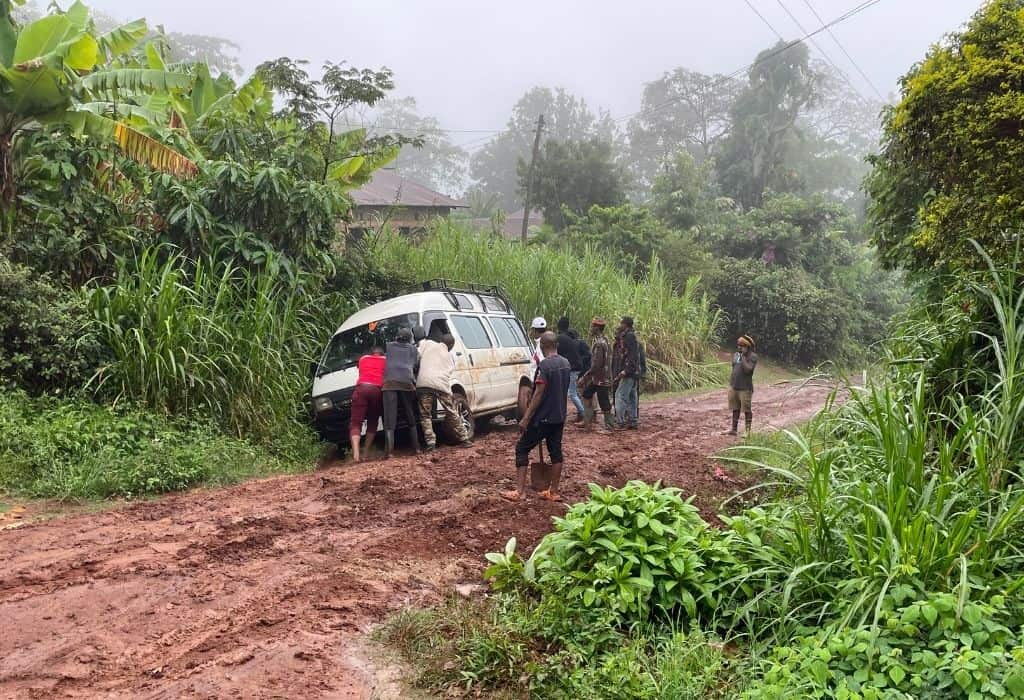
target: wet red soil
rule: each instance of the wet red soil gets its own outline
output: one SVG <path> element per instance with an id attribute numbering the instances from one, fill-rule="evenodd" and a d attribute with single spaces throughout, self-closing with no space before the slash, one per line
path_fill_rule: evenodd
<path id="1" fill-rule="evenodd" d="M 551 517 L 563 513 L 566 506 L 531 498 L 521 503 L 506 502 L 498 494 L 511 486 L 512 448 L 517 431 L 513 425 L 493 427 L 468 449 L 442 448 L 434 453 L 355 465 L 333 462 L 313 473 L 254 481 L 219 490 L 197 490 L 109 511 L 51 519 L 0 531 L 0 697 L 265 698 L 366 698 L 387 696 L 357 643 L 360 635 L 401 605 L 434 602 L 456 583 L 480 581 L 484 553 L 498 549 L 513 535 L 527 553 L 550 528 Z M 569 502 L 585 499 L 589 481 L 618 486 L 635 477 L 682 488 L 710 519 L 721 499 L 744 485 L 741 476 L 719 472 L 707 456 L 735 440 L 719 434 L 728 418 L 722 392 L 644 403 L 639 432 L 587 434 L 567 426 L 564 494 Z M 757 429 L 770 429 L 809 418 L 824 404 L 828 389 L 790 385 L 760 388 L 755 395 Z"/>

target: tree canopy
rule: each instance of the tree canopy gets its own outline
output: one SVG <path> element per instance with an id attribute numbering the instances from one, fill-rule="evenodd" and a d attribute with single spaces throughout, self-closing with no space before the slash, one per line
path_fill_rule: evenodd
<path id="1" fill-rule="evenodd" d="M 1021 82 L 1024 66 L 1024 2 L 1020 0 L 992 0 L 977 13 L 962 32 L 950 35 L 945 42 L 933 46 L 925 58 L 901 79 L 901 100 L 885 113 L 883 146 L 866 185 L 871 198 L 870 215 L 875 241 L 886 263 L 916 271 L 979 269 L 985 265 L 968 239 L 976 239 L 998 260 L 1010 259 L 1019 243 L 1024 216 L 1024 180 L 1020 175 L 1024 159 L 1024 89 Z"/>

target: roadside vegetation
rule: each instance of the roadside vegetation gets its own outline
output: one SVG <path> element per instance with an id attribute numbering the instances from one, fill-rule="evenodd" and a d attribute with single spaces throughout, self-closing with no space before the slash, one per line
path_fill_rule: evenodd
<path id="1" fill-rule="evenodd" d="M 867 387 L 848 386 L 849 400 L 798 429 L 728 451 L 721 456 L 753 470 L 760 484 L 743 497 L 757 502 L 715 524 L 706 523 L 678 490 L 634 481 L 618 490 L 592 485 L 590 500 L 572 506 L 531 554 L 516 551 L 515 542 L 487 557 L 491 594 L 471 603 L 455 601 L 432 611 L 404 611 L 378 632 L 411 662 L 413 683 L 443 692 L 457 687 L 512 697 L 674 698 L 678 697 L 887 699 L 1024 697 L 1024 566 L 1021 537 L 1024 525 L 1024 278 L 1019 237 L 979 227 L 981 221 L 1006 216 L 1018 181 L 1000 179 L 1017 136 L 990 127 L 1008 101 L 1021 96 L 994 78 L 1020 70 L 1017 47 L 1024 33 L 1020 1 L 987 2 L 963 32 L 938 45 L 904 78 L 902 101 L 885 114 L 883 148 L 871 178 L 871 215 L 885 259 L 903 265 L 919 284 L 911 306 L 889 330 L 880 373 Z M 961 188 L 963 169 L 948 154 L 972 149 L 990 189 L 977 198 Z M 695 660 L 680 687 L 670 670 Z M 950 111 L 937 118 L 936 104 Z"/>
<path id="2" fill-rule="evenodd" d="M 643 322 L 643 340 L 650 363 L 652 384 L 660 388 L 682 389 L 705 385 L 717 379 L 712 350 L 716 347 L 721 317 L 704 294 L 698 291 L 696 277 L 678 290 L 655 258 L 639 280 L 622 273 L 597 246 L 576 251 L 554 250 L 477 234 L 458 224 L 441 223 L 414 247 L 398 235 L 386 235 L 368 244 L 365 254 L 378 261 L 386 272 L 412 279 L 446 278 L 469 281 L 485 279 L 506 289 L 521 319 L 544 315 L 552 325 L 562 315 L 570 318 L 575 328 L 586 329 L 594 316 L 608 317 L 613 324 L 621 315 L 632 315 Z"/>

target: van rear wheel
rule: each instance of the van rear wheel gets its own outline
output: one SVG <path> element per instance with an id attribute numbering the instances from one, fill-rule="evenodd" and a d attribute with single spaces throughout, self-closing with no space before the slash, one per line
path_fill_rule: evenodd
<path id="1" fill-rule="evenodd" d="M 453 396 L 453 402 L 455 410 L 464 428 L 469 439 L 473 439 L 475 432 L 475 421 L 468 400 L 462 394 L 456 393 Z M 458 436 L 446 426 L 442 428 L 445 440 L 456 445 L 459 441 Z"/>

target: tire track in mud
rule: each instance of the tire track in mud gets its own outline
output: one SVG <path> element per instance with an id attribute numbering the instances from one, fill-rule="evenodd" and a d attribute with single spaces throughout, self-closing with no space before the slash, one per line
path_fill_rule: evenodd
<path id="1" fill-rule="evenodd" d="M 0 532 L 0 621 L 0 697 L 130 697 L 134 698 L 225 697 L 381 697 L 370 665 L 359 650 L 358 637 L 397 606 L 435 601 L 456 582 L 479 582 L 483 553 L 498 549 L 513 535 L 526 552 L 550 529 L 550 517 L 564 513 L 564 506 L 533 499 L 513 505 L 497 495 L 510 484 L 515 426 L 495 426 L 467 449 L 443 448 L 432 454 L 357 465 L 334 463 L 313 473 L 255 481 L 220 490 L 196 490 L 103 513 L 55 519 Z M 589 480 L 617 486 L 634 477 L 680 487 L 711 518 L 716 501 L 742 484 L 717 481 L 708 454 L 730 444 L 719 432 L 727 418 L 722 391 L 710 394 L 643 404 L 641 431 L 590 435 L 570 426 L 566 432 L 567 469 L 564 493 L 568 501 L 585 499 Z M 827 389 L 770 387 L 754 394 L 760 425 L 783 425 L 810 417 L 826 401 Z"/>

